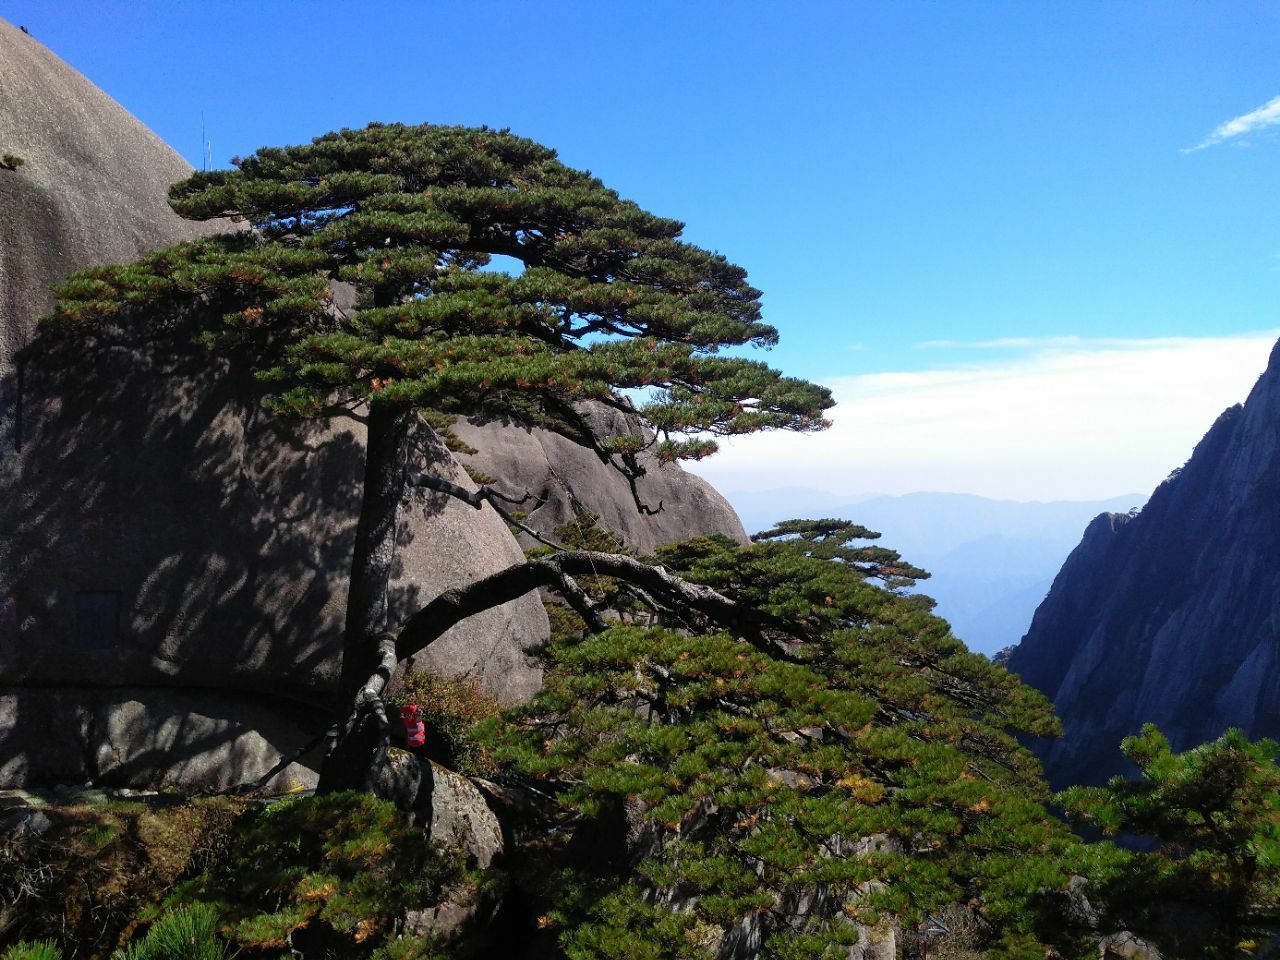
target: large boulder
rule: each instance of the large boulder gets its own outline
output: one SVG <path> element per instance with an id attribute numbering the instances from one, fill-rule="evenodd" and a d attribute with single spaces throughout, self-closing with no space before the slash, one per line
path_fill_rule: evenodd
<path id="1" fill-rule="evenodd" d="M 461 857 L 467 871 L 487 869 L 504 851 L 503 834 L 498 820 L 479 789 L 466 777 L 427 759 L 421 759 L 403 750 L 391 748 L 374 787 L 377 794 L 395 803 L 410 824 L 426 830 L 431 840 Z M 480 895 L 466 880 L 447 893 L 442 902 L 430 908 L 409 910 L 405 918 L 405 932 L 412 935 L 454 938 L 473 932 L 495 905 L 492 900 Z"/>
<path id="2" fill-rule="evenodd" d="M 0 19 L 0 153 L 18 157 L 25 162 L 14 170 L 0 168 L 0 363 L 8 363 L 33 335 L 35 318 L 53 305 L 49 287 L 74 270 L 100 263 L 127 262 L 148 251 L 205 232 L 208 227 L 182 220 L 170 210 L 166 201 L 168 185 L 192 172 L 189 165 L 121 106 L 42 45 L 12 25 Z"/>
<path id="3" fill-rule="evenodd" d="M 0 782 L 10 787 L 80 784 L 158 788 L 180 786 L 212 790 L 257 783 L 285 759 L 295 757 L 310 744 L 313 749 L 273 774 L 262 784 L 266 790 L 280 792 L 314 787 L 318 745 L 313 743 L 313 729 L 323 718 L 256 697 L 209 690 L 148 687 L 17 689 L 0 693 Z"/>
<path id="4" fill-rule="evenodd" d="M 584 509 L 599 515 L 601 525 L 621 537 L 625 548 L 644 554 L 657 547 L 700 534 L 720 533 L 742 542 L 748 541 L 741 522 L 728 502 L 709 483 L 674 464 L 661 464 L 649 452 L 640 456 L 646 474 L 637 480 L 634 495 L 624 474 L 602 461 L 595 452 L 550 431 L 499 421 L 460 420 L 454 428 L 459 438 L 477 450 L 464 458 L 470 466 L 499 480 L 496 487 L 517 497 L 530 496 L 524 523 L 546 536 Z M 649 434 L 635 417 L 598 403 L 582 407 L 592 428 L 600 435 Z M 642 512 L 636 500 L 651 512 Z"/>
<path id="5" fill-rule="evenodd" d="M 336 678 L 363 447 L 360 423 L 297 424 L 266 417 L 247 401 L 252 385 L 206 355 L 158 348 L 57 350 L 34 340 L 36 318 L 53 304 L 48 287 L 74 269 L 125 260 L 211 228 L 179 219 L 167 208 L 166 190 L 192 168 L 103 92 L 12 25 L 0 21 L 0 152 L 24 158 L 17 170 L 0 170 L 0 491 L 0 690 L 24 731 L 66 716 L 48 699 L 59 691 L 128 701 L 128 727 L 141 743 L 162 742 L 175 704 L 188 697 L 225 698 L 228 711 L 250 695 L 310 729 Z M 435 496 L 415 496 L 403 509 L 392 600 L 400 616 L 439 593 L 519 561 L 523 554 L 498 515 Z M 432 669 L 471 676 L 506 703 L 528 698 L 541 681 L 538 667 L 525 653 L 546 635 L 546 620 L 537 596 L 528 596 L 458 625 L 430 651 Z M 0 781 L 73 780 L 96 774 L 87 761 L 105 728 L 76 721 L 43 740 L 9 735 L 0 745 Z M 173 753 L 150 749 L 114 770 L 145 784 L 170 778 L 208 784 L 181 744 Z M 424 435 L 416 453 L 421 465 L 465 485 L 470 481 L 439 443 Z M 216 757 L 245 732 L 234 723 L 192 739 Z"/>
<path id="6" fill-rule="evenodd" d="M 254 692 L 284 701 L 324 702 L 336 677 L 363 457 L 363 426 L 358 423 L 293 423 L 264 415 L 244 400 L 252 386 L 205 356 L 132 350 L 79 356 L 64 350 L 34 357 L 23 383 L 31 398 L 57 398 L 27 405 L 30 434 L 17 477 L 11 575 L 16 610 L 0 648 L 0 673 L 8 683 L 198 687 Z M 401 617 L 439 594 L 520 561 L 523 554 L 498 515 L 438 495 L 409 497 L 402 506 L 392 590 L 393 610 Z M 536 596 L 531 595 L 471 618 L 450 631 L 423 658 L 437 671 L 470 676 L 505 703 L 527 698 L 539 685 L 539 670 L 524 652 L 543 638 L 547 621 Z M 471 482 L 440 443 L 427 433 L 415 443 L 415 462 L 464 486 Z"/>

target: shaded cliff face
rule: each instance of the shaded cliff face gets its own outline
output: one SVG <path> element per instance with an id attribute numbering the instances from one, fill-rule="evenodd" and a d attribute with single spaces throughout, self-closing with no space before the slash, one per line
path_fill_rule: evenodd
<path id="1" fill-rule="evenodd" d="M 1051 698 L 1063 720 L 1065 737 L 1039 749 L 1054 785 L 1101 782 L 1126 767 L 1117 745 L 1145 722 L 1156 722 L 1180 750 L 1215 737 L 1232 725 L 1252 736 L 1280 736 L 1280 343 L 1245 403 L 1225 411 L 1197 446 L 1188 463 L 1162 484 L 1137 516 L 1105 514 L 1095 519 L 1065 564 L 1007 666 Z"/>
<path id="2" fill-rule="evenodd" d="M 207 354 L 157 344 L 133 349 L 64 349 L 33 339 L 37 317 L 53 303 L 47 286 L 74 270 L 140 255 L 211 228 L 176 218 L 165 202 L 168 185 L 191 172 L 186 163 L 112 100 L 35 41 L 0 21 L 0 150 L 27 160 L 17 171 L 0 170 L 0 423 L 0 554 L 0 787 L 50 781 L 223 786 L 256 778 L 321 728 L 339 665 L 343 616 L 364 453 L 363 427 L 345 422 L 299 424 L 265 415 L 249 401 L 253 384 Z M 498 515 L 439 495 L 408 495 L 401 511 L 392 598 L 394 617 L 403 617 L 443 592 L 521 561 L 521 548 Z M 540 667 L 527 651 L 546 637 L 547 619 L 537 595 L 529 595 L 458 624 L 417 659 L 417 666 L 473 678 L 505 703 L 526 699 L 541 685 Z M 718 497 L 676 470 L 652 543 L 713 529 L 742 534 L 726 504 L 718 527 L 707 525 L 705 505 Z M 607 517 L 635 508 L 595 476 L 570 468 L 567 450 L 553 455 L 583 504 Z M 466 487 L 471 481 L 437 439 L 425 435 L 418 446 L 418 465 Z M 476 443 L 486 448 L 525 450 L 527 431 L 494 426 Z M 525 453 L 497 453 L 494 471 L 518 468 Z"/>

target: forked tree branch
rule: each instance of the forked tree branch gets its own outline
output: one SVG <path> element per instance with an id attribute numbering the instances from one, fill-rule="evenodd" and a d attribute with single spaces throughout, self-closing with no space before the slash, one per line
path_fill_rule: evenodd
<path id="1" fill-rule="evenodd" d="M 499 503 L 500 500 L 510 504 L 519 505 L 534 497 L 527 491 L 525 496 L 518 499 L 505 495 L 487 485 L 473 491 L 440 477 L 423 473 L 412 473 L 407 479 L 411 486 L 421 487 L 445 494 L 465 502 L 478 510 L 487 502 L 503 520 L 539 542 L 558 550 L 566 548 L 525 524 Z M 546 501 L 539 499 L 539 506 Z"/>
<path id="2" fill-rule="evenodd" d="M 445 494 L 466 503 L 479 510 L 489 498 L 487 487 L 482 487 L 476 491 L 472 491 L 460 485 L 435 475 L 418 472 L 409 475 L 408 482 L 411 486 L 420 487 Z"/>

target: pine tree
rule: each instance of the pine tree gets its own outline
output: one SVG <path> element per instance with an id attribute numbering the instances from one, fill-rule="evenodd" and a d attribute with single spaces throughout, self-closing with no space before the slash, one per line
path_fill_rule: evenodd
<path id="1" fill-rule="evenodd" d="M 596 625 L 566 609 L 556 616 L 544 691 L 496 737 L 511 774 L 555 798 L 552 820 L 565 835 L 625 816 L 633 843 L 611 871 L 596 861 L 550 872 L 548 918 L 570 958 L 791 957 L 843 956 L 870 929 L 891 918 L 909 928 L 950 905 L 970 905 L 981 919 L 991 957 L 1036 955 L 1040 899 L 1066 886 L 1078 846 L 1067 830 L 1044 809 L 1047 794 L 1037 762 L 1015 739 L 1016 734 L 1052 735 L 1058 728 L 1045 699 L 984 658 L 968 652 L 944 623 L 900 591 L 922 574 L 891 551 L 857 544 L 871 532 L 852 524 L 828 520 L 788 522 L 746 546 L 708 536 L 658 551 L 664 570 L 735 602 L 753 618 L 727 631 L 723 620 L 622 580 L 600 579 L 586 595 Z M 563 529 L 572 546 L 583 532 Z"/>
<path id="2" fill-rule="evenodd" d="M 1114 871 L 1104 892 L 1117 922 L 1150 938 L 1170 958 L 1230 958 L 1253 955 L 1280 932 L 1280 769 L 1276 765 L 1280 745 L 1270 740 L 1249 741 L 1240 730 L 1230 730 L 1217 740 L 1177 754 L 1154 724 L 1146 724 L 1138 735 L 1123 740 L 1122 750 L 1142 771 L 1139 779 L 1114 778 L 1107 787 L 1073 787 L 1058 797 L 1070 815 L 1111 835 L 1128 835 L 1145 841 L 1146 850 L 1131 853 L 1122 868 Z"/>
<path id="3" fill-rule="evenodd" d="M 650 446 L 662 462 L 703 457 L 715 451 L 714 437 L 769 429 L 818 430 L 831 401 L 827 390 L 783 376 L 761 363 L 720 353 L 726 347 L 773 345 L 777 331 L 761 321 L 759 294 L 727 259 L 680 240 L 681 223 L 649 214 L 532 141 L 488 128 L 377 125 L 323 135 L 308 145 L 262 149 L 227 171 L 199 172 L 171 189 L 171 206 L 185 218 L 245 220 L 251 229 L 178 245 L 129 264 L 80 272 L 60 286 L 56 312 L 43 323 L 47 333 L 93 341 L 115 338 L 192 338 L 255 373 L 267 408 L 302 417 L 355 417 L 367 424 L 367 454 L 347 605 L 340 700 L 358 705 L 351 727 L 352 756 L 325 765 L 324 788 L 360 787 L 370 741 L 364 716 L 381 717 L 380 693 L 394 664 L 396 640 L 388 631 L 387 587 L 392 567 L 398 504 L 408 482 L 497 506 L 496 489 L 470 493 L 415 469 L 405 439 L 418 424 L 449 439 L 456 415 L 497 415 L 560 432 L 591 448 L 634 482 L 644 471 L 638 455 Z M 633 410 L 655 435 L 597 436 L 577 405 L 589 400 L 629 412 L 639 391 L 647 395 Z M 355 288 L 355 310 L 345 312 L 334 303 L 335 282 Z"/>

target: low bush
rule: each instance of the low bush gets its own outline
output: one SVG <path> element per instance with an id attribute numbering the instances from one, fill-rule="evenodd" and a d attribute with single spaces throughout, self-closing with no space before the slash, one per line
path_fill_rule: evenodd
<path id="1" fill-rule="evenodd" d="M 497 699 L 481 690 L 473 681 L 442 676 L 422 671 L 409 671 L 403 678 L 399 692 L 391 701 L 397 710 L 406 703 L 417 703 L 421 708 L 427 737 L 426 754 L 454 770 L 470 776 L 492 777 L 498 767 L 478 732 L 482 723 L 499 715 L 501 707 Z"/>
<path id="2" fill-rule="evenodd" d="M 214 909 L 206 905 L 198 904 L 167 912 L 153 924 L 143 939 L 115 951 L 111 960 L 228 960 L 235 952 L 218 934 L 218 916 Z"/>
<path id="3" fill-rule="evenodd" d="M 163 898 L 184 874 L 202 869 L 221 854 L 233 825 L 244 808 L 244 801 L 228 798 L 205 798 L 193 802 L 163 801 L 150 805 L 122 802 L 44 808 L 51 824 L 40 834 L 11 833 L 0 838 L 0 940 L 51 940 L 76 950 L 76 955 L 105 955 L 134 932 L 140 913 Z"/>
<path id="4" fill-rule="evenodd" d="M 395 932 L 396 923 L 407 910 L 436 906 L 465 880 L 460 857 L 430 841 L 422 830 L 402 825 L 394 805 L 366 794 L 352 792 L 313 797 L 291 797 L 241 816 L 223 856 L 203 871 L 179 884 L 167 901 L 168 906 L 206 904 L 216 911 L 230 938 L 242 947 L 266 951 L 290 948 L 308 954 L 346 956 L 366 953 Z"/>
<path id="5" fill-rule="evenodd" d="M 12 944 L 0 960 L 59 960 L 66 957 L 111 957 L 115 960 L 226 960 L 237 947 L 254 956 L 376 956 L 381 960 L 429 960 L 436 948 L 428 938 L 397 938 L 404 913 L 465 897 L 471 888 L 459 854 L 432 842 L 422 830 L 403 825 L 393 804 L 365 794 L 351 793 L 312 797 L 291 797 L 265 806 L 233 798 L 211 798 L 151 807 L 129 802 L 47 809 L 51 824 L 40 836 L 11 835 L 0 840 L 0 937 Z"/>
<path id="6" fill-rule="evenodd" d="M 41 940 L 39 941 L 21 941 L 9 947 L 0 956 L 0 960 L 62 960 L 62 954 L 53 940 Z"/>

